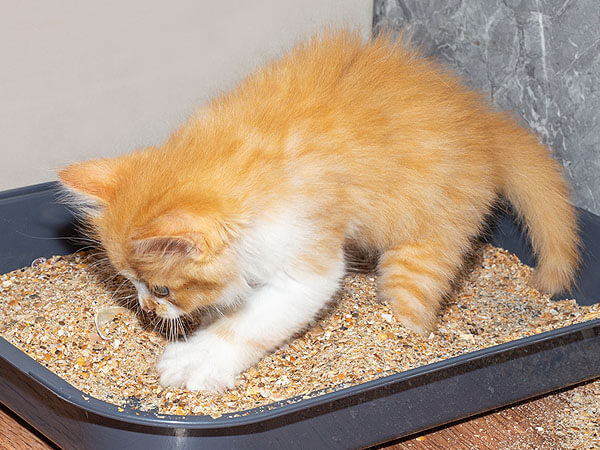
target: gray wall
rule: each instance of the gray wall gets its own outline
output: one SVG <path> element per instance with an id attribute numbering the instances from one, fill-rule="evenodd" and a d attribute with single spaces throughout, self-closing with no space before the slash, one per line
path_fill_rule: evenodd
<path id="1" fill-rule="evenodd" d="M 562 163 L 573 192 L 574 204 L 600 215 L 600 2 L 594 0 L 374 0 L 374 32 L 387 27 L 397 31 L 404 27 L 415 44 L 421 47 L 425 55 L 434 55 L 442 62 L 454 68 L 467 79 L 471 86 L 488 93 L 498 107 L 515 112 L 529 125 L 552 150 L 556 159 Z"/>
<path id="2" fill-rule="evenodd" d="M 23 0 L 3 2 L 0 14 L 0 190 L 56 179 L 56 170 L 69 162 L 119 154 L 141 146 L 159 143 L 197 107 L 221 90 L 229 88 L 258 64 L 290 47 L 297 40 L 326 26 L 355 25 L 367 36 L 371 33 L 373 0 L 229 0 L 225 1 L 179 0 L 113 0 L 97 1 L 66 0 L 56 1 Z"/>

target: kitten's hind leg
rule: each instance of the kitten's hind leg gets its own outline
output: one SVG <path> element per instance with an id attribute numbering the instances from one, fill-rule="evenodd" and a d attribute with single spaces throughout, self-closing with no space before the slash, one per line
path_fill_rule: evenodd
<path id="1" fill-rule="evenodd" d="M 464 242 L 448 241 L 436 237 L 417 241 L 390 248 L 384 252 L 379 264 L 378 291 L 381 297 L 390 302 L 393 311 L 397 319 L 408 328 L 419 333 L 424 334 L 435 329 L 439 307 L 444 295 L 448 292 L 452 280 L 462 263 L 462 256 L 468 245 L 468 241 Z"/>

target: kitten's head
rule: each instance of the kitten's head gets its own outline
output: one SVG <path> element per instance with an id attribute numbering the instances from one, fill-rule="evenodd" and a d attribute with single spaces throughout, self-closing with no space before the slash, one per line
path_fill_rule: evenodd
<path id="1" fill-rule="evenodd" d="M 113 267 L 136 286 L 141 307 L 146 311 L 153 311 L 162 318 L 174 318 L 216 302 L 227 286 L 238 282 L 234 254 L 231 244 L 236 234 L 236 228 L 228 212 L 233 204 L 216 193 L 219 187 L 212 192 L 199 187 L 196 180 L 186 182 L 181 180 L 181 163 L 173 160 L 156 149 L 147 149 L 121 157 L 96 160 L 74 164 L 60 171 L 59 179 L 71 195 L 73 205 L 82 212 L 97 240 L 101 242 Z"/>

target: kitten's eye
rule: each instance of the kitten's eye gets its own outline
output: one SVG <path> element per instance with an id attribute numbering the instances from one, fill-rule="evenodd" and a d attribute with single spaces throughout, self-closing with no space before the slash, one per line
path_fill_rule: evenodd
<path id="1" fill-rule="evenodd" d="M 153 286 L 152 288 L 152 292 L 155 296 L 160 297 L 164 297 L 168 296 L 170 292 L 167 286 Z"/>

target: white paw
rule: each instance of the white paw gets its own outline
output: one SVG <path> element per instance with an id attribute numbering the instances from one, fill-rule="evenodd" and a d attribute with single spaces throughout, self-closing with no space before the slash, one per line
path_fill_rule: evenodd
<path id="1" fill-rule="evenodd" d="M 246 368 L 242 359 L 243 353 L 239 347 L 226 341 L 208 330 L 203 330 L 193 336 L 186 342 L 180 342 L 169 344 L 157 363 L 157 369 L 160 379 L 160 383 L 164 386 L 178 387 L 190 390 L 197 390 L 219 392 L 234 386 L 236 376 Z"/>

